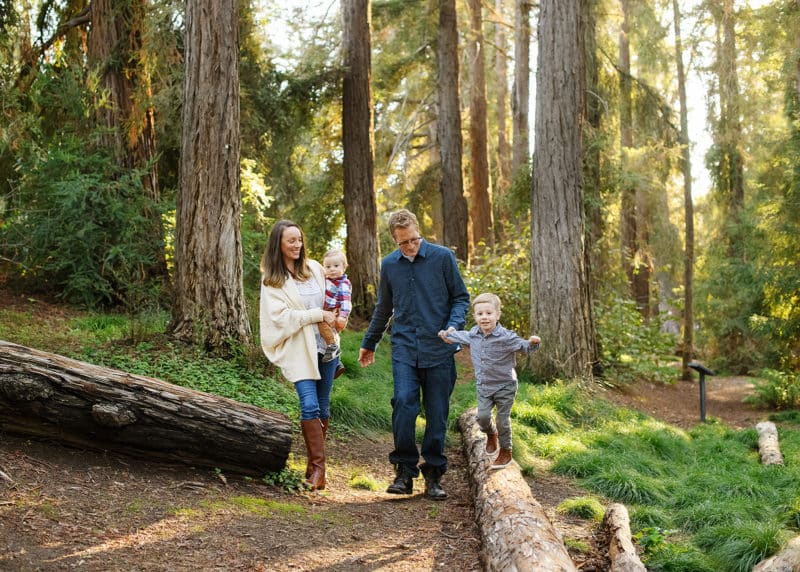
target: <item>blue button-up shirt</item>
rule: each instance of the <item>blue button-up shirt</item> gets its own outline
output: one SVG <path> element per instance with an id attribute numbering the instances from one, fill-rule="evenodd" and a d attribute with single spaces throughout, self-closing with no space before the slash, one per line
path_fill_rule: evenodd
<path id="1" fill-rule="evenodd" d="M 459 329 L 464 328 L 466 312 L 469 306 L 469 294 L 463 281 L 453 252 L 445 247 L 423 241 L 413 262 L 404 257 L 398 249 L 389 254 L 382 260 L 377 302 L 369 327 L 362 341 L 361 348 L 374 351 L 392 318 L 393 322 L 391 330 L 392 359 L 415 367 L 428 368 L 441 364 L 457 350 L 457 346 L 445 343 L 438 336 L 438 331 L 452 327 Z"/>
<path id="2" fill-rule="evenodd" d="M 447 337 L 450 341 L 469 346 L 472 361 L 475 372 L 477 389 L 479 394 L 487 397 L 491 395 L 500 387 L 511 384 L 517 385 L 517 377 L 515 369 L 516 361 L 516 352 L 530 352 L 538 349 L 539 344 L 531 344 L 529 340 L 522 338 L 514 332 L 506 329 L 499 324 L 488 334 L 484 335 L 479 326 L 475 326 L 468 331 L 447 332 Z"/>

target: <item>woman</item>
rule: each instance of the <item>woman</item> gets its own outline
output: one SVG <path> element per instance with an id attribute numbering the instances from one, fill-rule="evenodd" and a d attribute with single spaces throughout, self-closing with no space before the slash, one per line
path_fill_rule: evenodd
<path id="1" fill-rule="evenodd" d="M 330 415 L 330 395 L 338 359 L 323 363 L 322 359 L 326 346 L 319 333 L 317 324 L 323 321 L 333 327 L 336 319 L 336 313 L 322 310 L 325 288 L 324 270 L 318 262 L 307 258 L 302 231 L 298 225 L 288 220 L 281 220 L 273 226 L 261 262 L 262 280 L 260 306 L 260 325 L 262 349 L 269 360 L 280 368 L 284 376 L 295 385 L 300 401 L 302 431 L 307 451 L 306 486 L 312 490 L 325 489 L 325 441 Z"/>

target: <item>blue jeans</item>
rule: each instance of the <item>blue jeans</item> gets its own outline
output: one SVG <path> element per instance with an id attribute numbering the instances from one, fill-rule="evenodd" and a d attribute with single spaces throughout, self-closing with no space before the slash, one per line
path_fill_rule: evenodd
<path id="1" fill-rule="evenodd" d="M 389 455 L 390 462 L 414 478 L 419 476 L 420 468 L 424 475 L 438 477 L 447 471 L 447 458 L 444 453 L 450 399 L 456 380 L 455 360 L 451 357 L 442 364 L 429 368 L 422 368 L 398 362 L 393 362 L 394 391 L 392 401 L 392 424 L 395 449 Z M 421 450 L 421 454 L 425 462 L 421 467 L 417 467 L 420 456 L 416 442 L 416 420 L 420 410 L 420 391 L 425 414 L 425 429 Z"/>
<path id="2" fill-rule="evenodd" d="M 318 363 L 321 379 L 317 380 L 301 380 L 294 383 L 295 388 L 300 400 L 301 420 L 320 419 L 324 420 L 330 418 L 330 399 L 333 382 L 333 376 L 339 362 L 338 358 L 327 363 L 322 363 L 322 354 L 317 353 Z"/>

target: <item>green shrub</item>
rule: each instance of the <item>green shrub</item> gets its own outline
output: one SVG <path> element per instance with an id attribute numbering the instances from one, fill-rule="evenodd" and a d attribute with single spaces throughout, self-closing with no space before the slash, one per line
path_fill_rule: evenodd
<path id="1" fill-rule="evenodd" d="M 571 498 L 563 501 L 557 506 L 556 511 L 561 514 L 566 514 L 593 521 L 600 522 L 603 520 L 605 513 L 605 508 L 597 498 L 583 496 L 581 497 Z"/>
<path id="2" fill-rule="evenodd" d="M 748 402 L 761 406 L 779 409 L 795 409 L 800 408 L 800 373 L 794 372 L 785 372 L 767 369 L 760 372 L 761 379 L 754 382 L 756 394 L 746 397 Z"/>

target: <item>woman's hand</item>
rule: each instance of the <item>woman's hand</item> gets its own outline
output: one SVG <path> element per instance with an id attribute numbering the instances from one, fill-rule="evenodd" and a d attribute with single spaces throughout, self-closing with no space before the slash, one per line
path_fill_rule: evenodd
<path id="1" fill-rule="evenodd" d="M 336 319 L 336 315 L 335 313 L 331 311 L 323 310 L 323 321 L 332 327 L 334 326 Z"/>

